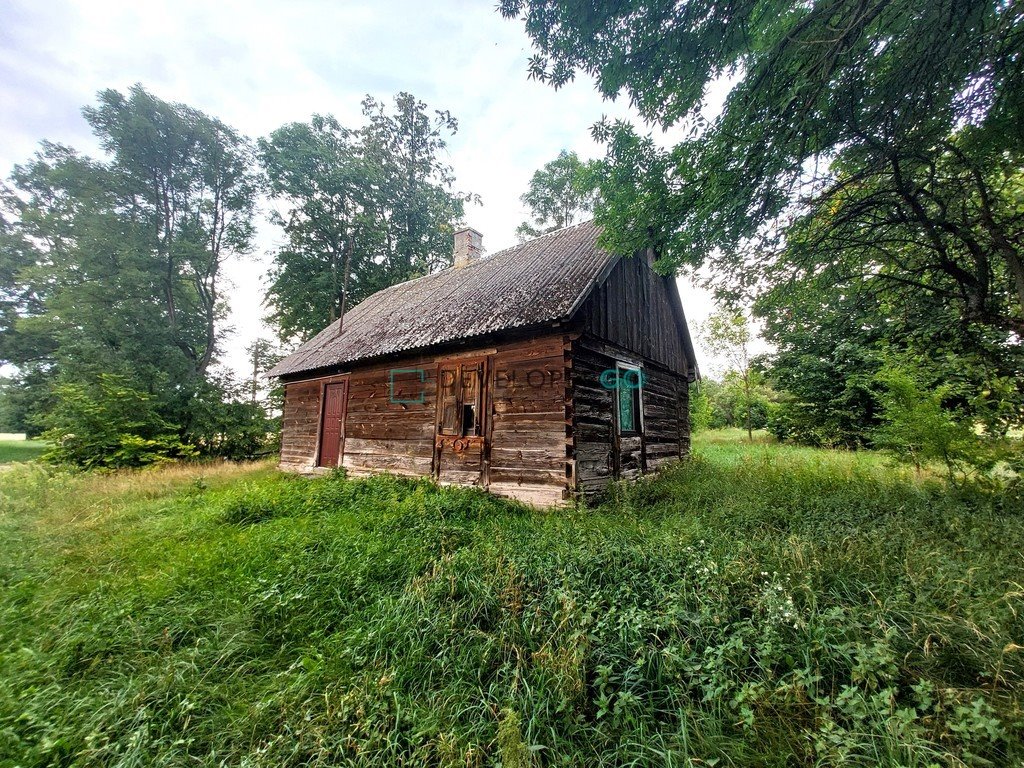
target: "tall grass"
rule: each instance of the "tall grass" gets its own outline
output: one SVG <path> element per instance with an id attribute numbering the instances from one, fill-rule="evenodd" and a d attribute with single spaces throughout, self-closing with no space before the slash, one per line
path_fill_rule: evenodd
<path id="1" fill-rule="evenodd" d="M 699 441 L 696 457 L 654 479 L 616 487 L 604 504 L 542 513 L 480 493 L 383 476 L 360 481 L 282 476 L 266 465 L 179 467 L 109 476 L 66 476 L 32 466 L 8 470 L 0 482 L 0 765 L 171 765 L 658 765 L 1011 765 L 1021 762 L 1024 526 L 1021 499 L 978 489 L 951 491 L 936 479 L 915 479 L 889 469 L 875 456 L 736 444 L 711 435 Z"/>

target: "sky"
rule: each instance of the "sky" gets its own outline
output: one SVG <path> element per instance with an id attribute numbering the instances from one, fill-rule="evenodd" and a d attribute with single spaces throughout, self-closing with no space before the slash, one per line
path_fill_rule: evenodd
<path id="1" fill-rule="evenodd" d="M 603 156 L 603 148 L 591 139 L 590 127 L 604 115 L 638 120 L 624 99 L 603 101 L 591 80 L 583 76 L 560 90 L 528 79 L 527 62 L 533 50 L 520 22 L 502 19 L 493 0 L 361 0 L 202 2 L 191 0 L 133 2 L 48 0 L 0 0 L 0 173 L 6 178 L 14 164 L 28 160 L 42 139 L 60 142 L 97 157 L 102 154 L 80 112 L 104 88 L 125 89 L 138 81 L 159 98 L 186 103 L 220 119 L 254 139 L 288 122 L 308 120 L 314 113 L 335 115 L 343 125 L 361 126 L 360 103 L 365 94 L 389 101 L 396 92 L 409 91 L 433 109 L 447 109 L 459 120 L 459 132 L 449 140 L 447 160 L 455 172 L 457 190 L 479 194 L 482 204 L 467 206 L 466 223 L 483 233 L 485 250 L 492 252 L 516 244 L 514 229 L 528 216 L 519 199 L 533 172 L 566 148 L 586 159 Z M 272 203 L 264 201 L 255 252 L 227 264 L 230 310 L 223 363 L 244 375 L 247 368 L 244 349 L 255 337 L 273 335 L 263 323 L 262 303 L 270 254 L 284 239 L 265 219 Z M 682 277 L 678 285 L 693 334 L 714 307 L 710 293 Z M 721 368 L 722 362 L 696 338 L 699 366 L 707 373 Z M 654 129 L 655 139 L 667 143 L 671 138 Z"/>

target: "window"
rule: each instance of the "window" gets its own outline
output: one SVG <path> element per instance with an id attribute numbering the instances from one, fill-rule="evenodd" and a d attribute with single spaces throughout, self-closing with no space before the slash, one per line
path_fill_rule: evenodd
<path id="1" fill-rule="evenodd" d="M 462 405 L 462 426 L 461 434 L 464 436 L 480 434 L 480 425 L 477 416 L 480 404 L 482 364 L 477 363 L 461 365 L 462 396 L 460 401 Z"/>
<path id="2" fill-rule="evenodd" d="M 616 367 L 616 381 L 617 419 L 618 431 L 620 435 L 639 435 L 642 431 L 642 388 L 643 376 L 641 368 L 619 363 Z"/>
<path id="3" fill-rule="evenodd" d="M 440 434 L 458 436 L 476 436 L 481 434 L 480 418 L 482 363 L 467 363 L 460 365 L 453 365 L 440 368 L 438 380 L 440 416 L 438 430 Z"/>

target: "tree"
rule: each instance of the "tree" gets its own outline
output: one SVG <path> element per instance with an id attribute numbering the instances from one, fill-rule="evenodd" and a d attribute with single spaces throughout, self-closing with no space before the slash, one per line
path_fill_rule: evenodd
<path id="1" fill-rule="evenodd" d="M 950 482 L 955 481 L 958 474 L 965 475 L 973 471 L 990 469 L 995 462 L 996 452 L 976 434 L 972 420 L 944 406 L 943 401 L 949 397 L 951 388 L 946 385 L 930 386 L 920 380 L 912 369 L 897 363 L 888 363 L 876 377 L 883 386 L 879 396 L 882 407 L 881 424 L 875 431 L 875 444 L 902 461 L 912 464 L 919 473 L 926 462 L 941 462 L 946 468 Z"/>
<path id="2" fill-rule="evenodd" d="M 441 159 L 447 148 L 446 136 L 455 135 L 459 126 L 449 111 L 435 110 L 432 117 L 426 113 L 427 105 L 408 93 L 402 92 L 394 97 L 394 110 L 389 114 L 384 103 L 367 96 L 363 103 L 363 113 L 369 122 L 361 132 L 363 150 L 369 164 L 380 177 L 380 195 L 376 197 L 373 212 L 380 224 L 381 241 L 378 252 L 384 267 L 373 291 L 451 265 L 455 224 L 462 220 L 465 202 L 479 201 L 478 196 L 454 192 L 454 171 Z"/>
<path id="3" fill-rule="evenodd" d="M 592 173 L 594 163 L 583 163 L 575 153 L 562 150 L 556 159 L 547 163 L 533 174 L 527 191 L 520 198 L 530 211 L 530 221 L 523 222 L 515 231 L 521 242 L 571 225 L 591 212 L 596 195 L 596 181 Z"/>
<path id="4" fill-rule="evenodd" d="M 250 402 L 255 405 L 262 401 L 261 395 L 266 388 L 266 373 L 282 359 L 283 355 L 275 343 L 269 339 L 258 338 L 246 347 L 246 355 L 252 362 L 252 375 L 249 382 Z"/>
<path id="5" fill-rule="evenodd" d="M 68 415 L 74 407 L 97 404 L 98 412 L 114 399 L 104 377 L 117 377 L 119 392 L 137 393 L 147 401 L 139 415 L 155 414 L 152 434 L 164 434 L 166 425 L 183 440 L 193 426 L 190 401 L 209 384 L 209 371 L 216 357 L 225 305 L 220 292 L 224 260 L 244 255 L 250 248 L 257 182 L 249 141 L 219 121 L 189 107 L 161 101 L 136 84 L 125 94 L 110 90 L 99 93 L 99 105 L 82 110 L 108 155 L 99 161 L 83 156 L 71 148 L 46 142 L 30 162 L 16 167 L 0 199 L 5 226 L 0 229 L 0 271 L 9 271 L 12 281 L 1 297 L 0 361 L 17 365 L 20 389 L 36 401 L 25 409 L 56 430 L 53 413 Z M 124 434 L 147 435 L 144 425 Z"/>
<path id="6" fill-rule="evenodd" d="M 689 406 L 690 428 L 693 433 L 703 432 L 713 427 L 713 409 L 707 386 L 708 378 L 700 382 L 691 384 L 689 390 Z"/>
<path id="7" fill-rule="evenodd" d="M 1024 270 L 1021 266 L 1019 193 L 1006 183 L 1005 167 L 1020 168 L 1024 136 L 1024 15 L 1015 4 L 989 0 L 835 2 L 816 0 L 795 6 L 784 2 L 731 3 L 597 0 L 584 8 L 569 0 L 503 0 L 499 8 L 506 17 L 521 16 L 539 52 L 530 62 L 530 75 L 559 87 L 580 71 L 592 75 L 607 98 L 625 92 L 644 117 L 662 127 L 688 128 L 688 139 L 665 151 L 624 123 L 599 123 L 594 135 L 610 144 L 596 219 L 605 226 L 605 244 L 621 253 L 654 246 L 669 267 L 712 261 L 733 292 L 755 292 L 766 284 L 759 259 L 785 245 L 790 223 L 811 212 L 817 224 L 811 241 L 825 242 L 829 233 L 869 232 L 882 220 L 889 253 L 898 258 L 900 239 L 926 245 L 928 262 L 918 253 L 891 277 L 914 282 L 917 290 L 931 290 L 933 280 L 965 291 L 963 317 L 1020 333 L 1024 326 Z M 731 87 L 721 115 L 711 121 L 701 114 L 715 82 Z M 947 178 L 969 193 L 970 210 L 950 209 L 940 191 Z M 973 268 L 960 275 L 964 257 Z M 875 268 L 864 259 L 858 272 Z M 942 254 L 953 243 L 959 252 Z"/>
<path id="8" fill-rule="evenodd" d="M 126 96 L 112 89 L 99 93 L 100 106 L 84 108 L 83 114 L 113 160 L 107 169 L 120 188 L 120 202 L 129 222 L 142 228 L 143 244 L 150 259 L 160 270 L 159 284 L 164 317 L 171 340 L 182 352 L 195 375 L 203 375 L 214 358 L 218 337 L 217 322 L 223 309 L 219 292 L 221 268 L 226 257 L 247 253 L 254 233 L 253 219 L 257 182 L 252 170 L 253 154 L 248 141 L 223 123 L 185 105 L 162 102 L 136 84 Z"/>
<path id="9" fill-rule="evenodd" d="M 728 310 L 720 310 L 709 317 L 701 327 L 700 335 L 705 345 L 713 349 L 725 358 L 729 366 L 729 372 L 733 372 L 742 389 L 742 399 L 738 407 L 743 413 L 743 422 L 748 433 L 748 437 L 752 442 L 755 380 L 755 375 L 751 365 L 750 345 L 752 336 L 749 322 L 742 313 Z"/>
<path id="10" fill-rule="evenodd" d="M 767 428 L 778 438 L 815 446 L 856 448 L 871 445 L 873 429 L 878 425 L 878 408 L 873 377 L 880 367 L 882 351 L 908 339 L 903 324 L 890 335 L 884 317 L 886 309 L 869 295 L 835 290 L 816 282 L 793 282 L 765 295 L 754 308 L 763 321 L 763 336 L 775 349 L 769 357 L 768 377 L 773 387 L 783 393 Z"/>
<path id="11" fill-rule="evenodd" d="M 288 208 L 286 213 L 273 218 L 284 230 L 288 243 L 276 253 L 267 302 L 282 340 L 306 339 L 377 290 L 445 266 L 451 262 L 454 224 L 462 219 L 466 197 L 454 192 L 452 170 L 440 159 L 446 147 L 445 136 L 457 131 L 457 121 L 447 112 L 437 111 L 431 118 L 424 104 L 406 92 L 395 96 L 393 112 L 387 112 L 385 105 L 367 96 L 362 105 L 367 124 L 357 129 L 345 128 L 332 116 L 314 116 L 310 122 L 287 124 L 259 142 L 261 161 L 269 179 L 271 194 Z"/>
<path id="12" fill-rule="evenodd" d="M 333 117 L 315 116 L 308 124 L 293 123 L 279 128 L 267 139 L 259 140 L 260 158 L 268 178 L 270 193 L 290 206 L 286 216 L 274 212 L 272 220 L 284 229 L 289 243 L 276 253 L 267 301 L 272 310 L 270 318 L 279 328 L 282 338 L 307 337 L 324 324 L 336 320 L 341 310 L 346 264 L 351 265 L 350 245 L 358 234 L 360 243 L 366 240 L 362 231 L 367 226 L 368 190 L 363 182 L 368 175 L 357 147 L 354 132 L 342 127 Z M 358 293 L 359 278 L 352 281 Z"/>
<path id="13" fill-rule="evenodd" d="M 760 260 L 770 284 L 779 284 L 814 275 L 818 282 L 858 289 L 866 281 L 872 292 L 884 296 L 897 312 L 929 296 L 957 310 L 952 320 L 966 326 L 977 324 L 1024 336 L 1024 265 L 1020 259 L 1024 241 L 1024 174 L 1020 167 L 1021 156 L 991 156 L 975 131 L 966 129 L 932 147 L 915 145 L 899 146 L 897 136 L 887 138 L 885 145 L 856 152 L 851 150 L 833 164 L 834 177 L 801 208 L 802 212 L 790 221 L 783 245 Z"/>
<path id="14" fill-rule="evenodd" d="M 775 348 L 768 371 L 774 387 L 788 393 L 775 411 L 770 429 L 780 438 L 817 445 L 871 446 L 880 416 L 876 375 L 893 355 L 912 362 L 919 377 L 926 377 L 935 386 L 951 386 L 953 395 L 945 400 L 983 425 L 988 433 L 1000 435 L 1024 421 L 1024 390 L 1020 386 L 1024 370 L 1021 348 L 1010 340 L 1005 330 L 980 322 L 963 322 L 964 304 L 943 290 L 914 290 L 891 278 L 881 266 L 857 279 L 837 280 L 838 268 L 823 264 L 795 273 L 766 290 L 755 304 L 755 312 L 763 321 L 763 335 Z M 885 241 L 884 232 L 878 231 L 878 241 Z M 942 282 L 930 281 L 940 289 Z"/>

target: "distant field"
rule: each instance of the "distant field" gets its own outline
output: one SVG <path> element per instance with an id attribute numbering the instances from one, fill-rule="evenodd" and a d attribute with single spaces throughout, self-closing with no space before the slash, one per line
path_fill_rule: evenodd
<path id="1" fill-rule="evenodd" d="M 978 487 L 950 490 L 941 479 L 892 469 L 879 455 L 780 446 L 733 431 L 696 435 L 693 459 L 637 484 L 618 486 L 603 504 L 538 512 L 476 491 L 388 477 L 348 481 L 340 474 L 312 479 L 280 474 L 271 463 L 175 465 L 139 472 L 66 474 L 38 463 L 10 467 L 0 475 L 0 766 L 420 766 L 529 768 L 586 766 L 955 768 L 1024 765 L 1024 506 L 1019 491 Z"/>
<path id="2" fill-rule="evenodd" d="M 43 453 L 48 447 L 46 441 L 34 440 L 26 440 L 24 441 L 0 441 L 0 464 L 15 462 L 31 461 Z"/>

